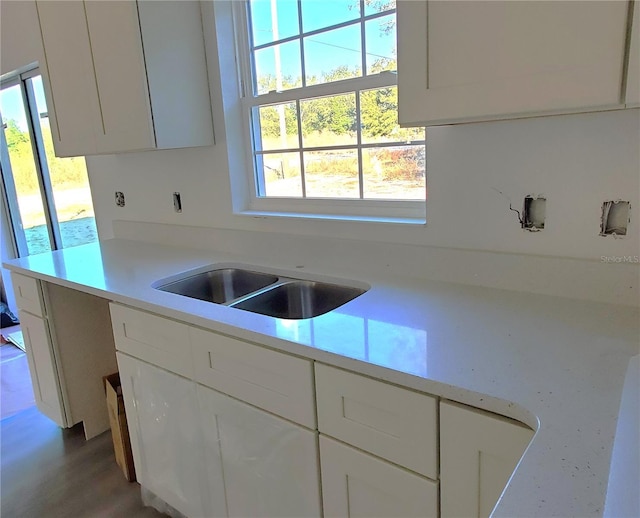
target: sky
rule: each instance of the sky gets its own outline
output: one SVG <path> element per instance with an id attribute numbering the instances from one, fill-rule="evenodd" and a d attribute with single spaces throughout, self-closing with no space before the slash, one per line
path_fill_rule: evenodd
<path id="1" fill-rule="evenodd" d="M 359 66 L 361 62 L 361 45 L 359 24 L 305 38 L 305 63 L 307 74 L 319 76 L 324 72 L 328 72 L 340 65 L 346 65 L 351 68 Z M 274 29 L 272 25 L 271 0 L 251 0 L 251 10 L 254 44 L 258 46 L 272 41 L 298 35 L 299 31 L 297 4 L 297 0 L 278 0 L 277 15 L 277 38 L 274 38 Z M 358 19 L 360 14 L 359 2 L 352 0 L 305 0 L 301 1 L 303 31 L 306 32 L 349 21 Z M 381 57 L 394 58 L 396 44 L 395 23 L 392 30 L 387 34 L 380 30 L 381 23 L 394 21 L 395 14 L 368 21 L 365 25 L 368 67 L 377 59 Z M 283 75 L 297 77 L 301 76 L 298 40 L 279 45 Z M 275 74 L 274 51 L 272 47 L 256 52 L 256 66 L 259 74 Z M 365 15 L 375 14 L 377 10 L 369 4 L 365 9 Z"/>
<path id="2" fill-rule="evenodd" d="M 0 93 L 0 111 L 2 115 L 3 122 L 13 119 L 17 122 L 18 127 L 23 131 L 27 130 L 26 114 L 24 108 L 20 87 L 18 85 L 3 89 Z M 45 112 L 47 109 L 41 77 L 39 76 L 33 78 L 33 84 L 38 112 Z"/>

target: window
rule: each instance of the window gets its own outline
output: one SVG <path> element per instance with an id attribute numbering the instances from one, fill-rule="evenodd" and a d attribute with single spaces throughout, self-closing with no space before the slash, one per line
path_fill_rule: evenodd
<path id="1" fill-rule="evenodd" d="M 59 158 L 55 156 L 42 80 L 38 70 L 33 70 L 4 79 L 0 87 L 0 119 L 2 126 L 0 133 L 0 167 L 2 179 L 0 189 L 5 200 L 12 232 L 8 236 L 18 256 L 25 256 L 96 241 L 97 233 L 85 161 L 83 157 Z"/>
<path id="2" fill-rule="evenodd" d="M 308 213 L 383 218 L 407 218 L 424 220 L 426 193 L 425 128 L 400 128 L 397 121 L 396 30 L 395 0 L 250 0 L 243 5 L 239 47 L 242 55 L 243 99 L 247 136 L 250 142 L 251 209 L 259 211 Z"/>

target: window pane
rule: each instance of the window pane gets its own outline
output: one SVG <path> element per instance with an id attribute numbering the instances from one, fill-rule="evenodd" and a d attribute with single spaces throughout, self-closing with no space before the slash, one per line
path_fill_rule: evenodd
<path id="1" fill-rule="evenodd" d="M 261 139 L 256 144 L 256 149 L 261 150 L 290 149 L 299 147 L 297 114 L 295 103 L 280 104 L 260 107 L 253 109 L 258 112 L 260 128 L 260 133 L 256 132 L 256 138 Z"/>
<path id="2" fill-rule="evenodd" d="M 275 18 L 271 8 L 272 4 L 277 3 L 270 0 L 251 0 L 250 5 L 253 42 L 254 46 L 265 44 L 299 34 L 299 25 L 297 7 L 297 0 L 278 0 L 276 9 Z"/>
<path id="3" fill-rule="evenodd" d="M 305 68 L 306 81 L 307 85 L 326 83 L 353 77 L 358 77 L 362 75 L 362 66 L 360 28 L 360 23 L 352 26 L 325 32 L 304 38 Z"/>
<path id="4" fill-rule="evenodd" d="M 27 243 L 28 254 L 32 255 L 52 250 L 45 215 L 32 146 L 32 137 L 29 132 L 26 113 L 20 86 L 17 85 L 0 90 L 0 109 L 11 169 L 16 190 L 19 215 Z"/>
<path id="5" fill-rule="evenodd" d="M 302 0 L 301 5 L 302 11 L 303 31 L 307 32 L 354 20 L 360 17 L 360 4 L 359 0 Z"/>
<path id="6" fill-rule="evenodd" d="M 362 143 L 403 142 L 420 141 L 425 140 L 425 128 L 400 128 L 397 119 L 397 86 L 385 88 L 360 91 L 360 110 L 362 134 Z"/>
<path id="7" fill-rule="evenodd" d="M 267 196 L 292 197 L 302 197 L 302 186 L 299 153 L 270 153 L 256 156 L 256 162 L 258 167 L 264 178 L 264 192 L 260 195 Z"/>
<path id="8" fill-rule="evenodd" d="M 357 138 L 357 126 L 355 93 L 317 98 L 300 101 L 303 138 L 303 147 L 313 147 L 356 144 Z"/>
<path id="9" fill-rule="evenodd" d="M 397 70 L 396 43 L 396 19 L 395 14 L 370 20 L 365 23 L 366 53 L 367 74 L 377 74 L 384 70 Z"/>
<path id="10" fill-rule="evenodd" d="M 359 198 L 358 159 L 356 150 L 337 150 L 329 151 L 304 152 L 306 192 L 307 197 L 348 198 Z"/>
<path id="11" fill-rule="evenodd" d="M 301 86 L 302 84 L 302 76 L 300 58 L 299 41 L 294 41 L 269 47 L 255 51 L 254 56 L 256 73 L 255 82 L 255 90 L 257 94 L 263 94 L 272 91 L 282 91 Z"/>
<path id="12" fill-rule="evenodd" d="M 37 113 L 47 162 L 42 167 L 48 167 L 54 197 L 55 209 L 60 227 L 62 241 L 61 246 L 66 248 L 97 241 L 97 231 L 94 214 L 90 186 L 84 157 L 60 158 L 55 156 L 48 115 L 41 75 L 29 80 L 33 86 L 35 95 Z"/>
<path id="13" fill-rule="evenodd" d="M 396 0 L 365 0 L 365 16 L 377 13 L 382 12 L 396 8 Z"/>
<path id="14" fill-rule="evenodd" d="M 363 163 L 363 190 L 364 198 L 373 199 L 387 199 L 424 200 L 426 196 L 425 145 L 415 145 L 413 146 L 404 146 L 362 149 Z"/>

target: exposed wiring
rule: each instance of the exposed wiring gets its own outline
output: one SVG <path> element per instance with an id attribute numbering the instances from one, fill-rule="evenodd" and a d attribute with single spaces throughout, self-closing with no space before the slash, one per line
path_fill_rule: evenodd
<path id="1" fill-rule="evenodd" d="M 517 214 L 519 223 L 523 226 L 524 226 L 524 221 L 522 217 L 521 212 L 518 210 L 513 208 L 511 199 L 501 191 L 493 187 L 491 188 L 502 196 L 508 201 L 509 201 L 509 209 Z"/>

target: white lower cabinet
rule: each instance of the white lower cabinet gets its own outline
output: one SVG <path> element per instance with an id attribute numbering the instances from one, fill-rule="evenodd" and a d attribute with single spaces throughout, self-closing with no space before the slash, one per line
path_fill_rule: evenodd
<path id="1" fill-rule="evenodd" d="M 442 402 L 440 405 L 441 513 L 442 518 L 475 517 L 489 517 L 533 435 L 533 431 L 521 424 L 506 418 L 457 403 Z"/>
<path id="2" fill-rule="evenodd" d="M 46 320 L 21 310 L 19 316 L 22 331 L 25 342 L 25 347 L 36 404 L 40 411 L 62 427 L 66 427 L 66 421 L 53 352 L 49 335 L 48 325 Z"/>
<path id="3" fill-rule="evenodd" d="M 453 402 L 438 402 L 437 398 L 344 370 L 315 363 L 315 388 L 311 362 L 124 306 L 110 304 L 117 355 L 138 482 L 190 518 L 213 517 L 332 517 L 366 518 L 393 517 L 489 517 L 534 432 L 516 421 Z M 27 334 L 47 332 L 38 318 L 26 314 Z"/>
<path id="4" fill-rule="evenodd" d="M 206 511 L 205 516 L 222 516 L 226 513 L 231 517 L 320 517 L 321 512 L 316 433 L 198 384 L 197 391 L 204 435 L 204 452 L 208 473 L 208 492 L 212 497 L 211 508 Z M 224 503 L 226 493 L 226 511 Z"/>
<path id="5" fill-rule="evenodd" d="M 205 468 L 202 453 L 202 434 L 199 424 L 195 383 L 191 381 L 118 352 L 117 356 L 123 393 L 128 419 L 128 423 L 137 478 L 139 483 L 185 515 L 196 518 L 206 516 Z"/>
<path id="6" fill-rule="evenodd" d="M 380 517 L 438 517 L 438 487 L 437 482 L 429 480 L 377 458 L 321 435 L 320 444 L 324 513 L 325 517 L 347 517 L 351 518 Z"/>

